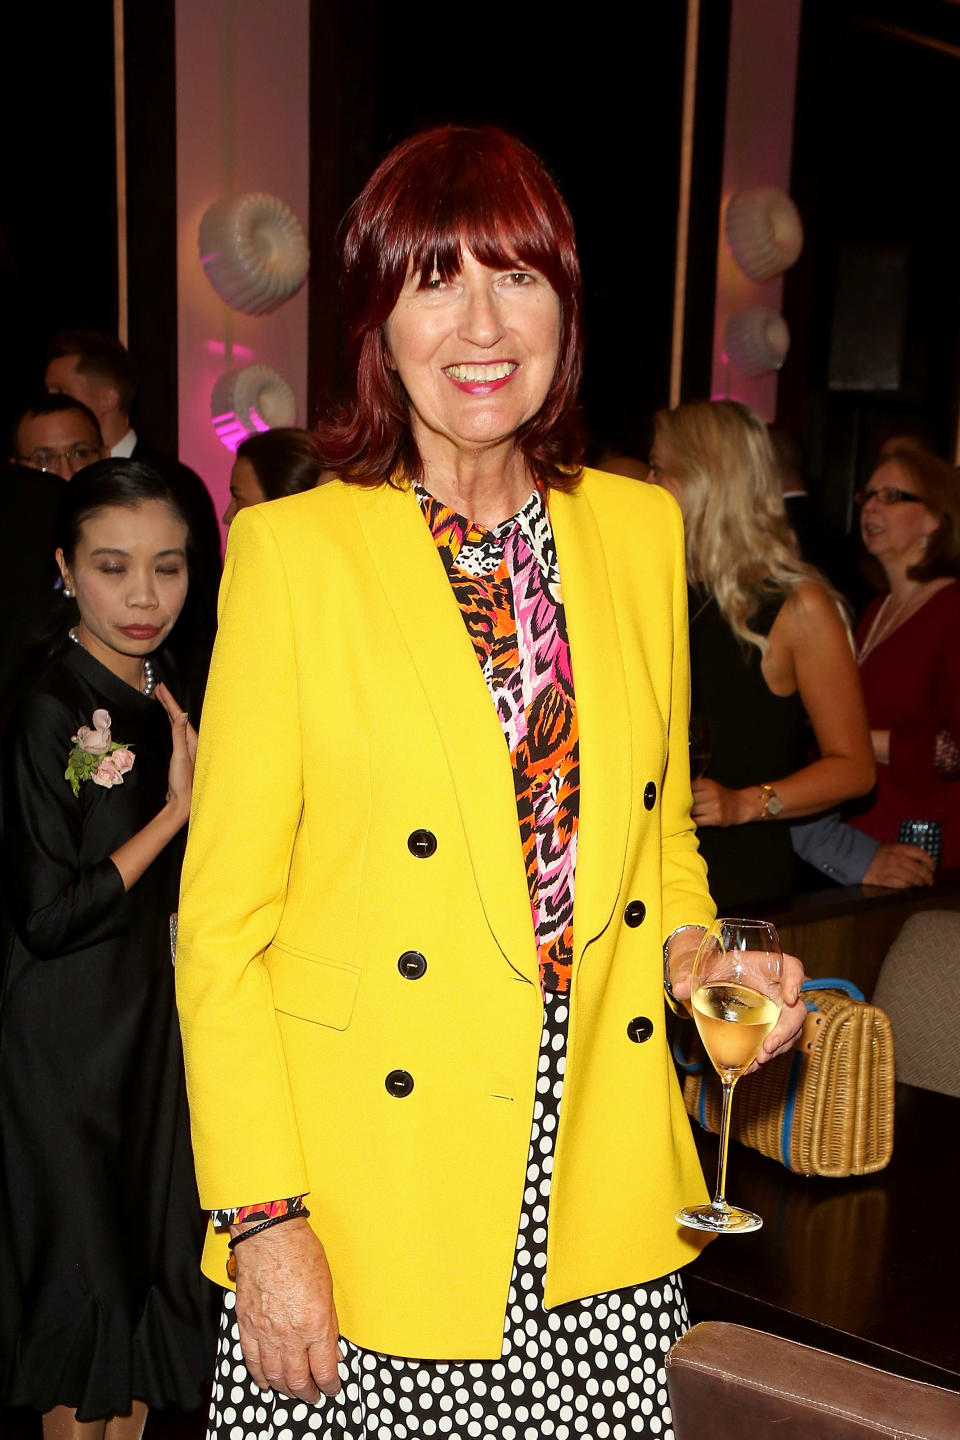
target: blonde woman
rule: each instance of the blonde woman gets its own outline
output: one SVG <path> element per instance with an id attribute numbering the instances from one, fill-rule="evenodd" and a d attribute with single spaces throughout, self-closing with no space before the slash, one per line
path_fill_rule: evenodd
<path id="1" fill-rule="evenodd" d="M 875 774 L 869 731 L 850 635 L 835 596 L 821 574 L 799 560 L 786 520 L 765 423 L 747 407 L 730 401 L 688 403 L 656 415 L 651 477 L 674 494 L 684 514 L 690 622 L 693 716 L 705 717 L 712 737 L 707 774 L 693 781 L 693 811 L 714 897 L 720 907 L 768 901 L 792 889 L 793 862 L 787 819 L 815 814 L 871 790 Z"/>

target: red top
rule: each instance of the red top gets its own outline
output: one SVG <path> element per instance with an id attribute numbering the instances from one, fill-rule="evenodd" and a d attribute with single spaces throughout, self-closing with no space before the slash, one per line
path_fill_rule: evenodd
<path id="1" fill-rule="evenodd" d="M 941 823 L 943 844 L 941 862 L 944 867 L 960 866 L 960 778 L 946 779 L 934 766 L 937 733 L 945 730 L 960 741 L 960 584 L 951 583 L 938 592 L 870 653 L 860 667 L 868 717 L 872 730 L 890 730 L 889 764 L 877 764 L 876 801 L 869 810 L 851 822 L 882 843 L 896 843 L 901 820 L 935 820 Z M 882 601 L 878 598 L 868 609 L 857 631 L 857 645 L 863 645 Z"/>

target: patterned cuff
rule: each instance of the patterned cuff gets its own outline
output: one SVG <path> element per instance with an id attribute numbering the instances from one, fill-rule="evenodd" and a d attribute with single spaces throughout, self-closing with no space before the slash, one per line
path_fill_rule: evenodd
<path id="1" fill-rule="evenodd" d="M 253 1221 L 259 1222 L 272 1218 L 288 1214 L 296 1215 L 305 1209 L 304 1196 L 299 1196 L 286 1199 L 242 1206 L 234 1209 L 218 1209 L 210 1212 L 214 1229 L 218 1231 L 228 1230 L 230 1226 Z"/>

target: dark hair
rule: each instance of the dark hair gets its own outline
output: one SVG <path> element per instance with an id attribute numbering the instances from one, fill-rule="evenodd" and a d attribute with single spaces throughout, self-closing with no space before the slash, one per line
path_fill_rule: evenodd
<path id="1" fill-rule="evenodd" d="M 279 427 L 249 436 L 237 447 L 236 458 L 248 460 L 255 472 L 266 499 L 270 500 L 308 490 L 315 486 L 322 472 L 322 467 L 314 451 L 312 439 L 308 431 L 290 427 Z"/>
<path id="2" fill-rule="evenodd" d="M 960 578 L 960 479 L 952 466 L 927 450 L 897 450 L 882 461 L 880 465 L 897 464 L 907 475 L 909 483 L 907 488 L 920 494 L 928 509 L 940 519 L 937 529 L 930 534 L 922 559 L 906 571 L 908 578 L 924 582 L 943 577 Z"/>
<path id="3" fill-rule="evenodd" d="M 47 362 L 57 358 L 77 356 L 76 370 L 79 374 L 92 375 L 117 388 L 119 409 L 128 416 L 136 398 L 137 383 L 135 367 L 129 353 L 116 337 L 102 332 L 87 330 L 68 330 L 57 333 L 49 342 L 47 350 Z"/>
<path id="4" fill-rule="evenodd" d="M 25 419 L 62 413 L 77 412 L 88 421 L 97 437 L 98 444 L 102 449 L 103 441 L 99 423 L 95 415 L 85 404 L 63 393 L 50 393 L 44 392 L 18 411 L 14 419 L 11 431 L 11 453 L 16 454 L 18 447 L 18 434 L 20 426 Z"/>
<path id="5" fill-rule="evenodd" d="M 572 218 L 541 160 L 520 141 L 498 129 L 446 126 L 421 132 L 397 146 L 381 163 L 346 216 L 341 287 L 350 380 L 347 403 L 331 421 L 318 426 L 315 437 L 320 463 L 357 482 L 383 483 L 399 468 L 406 480 L 419 477 L 422 465 L 411 434 L 406 391 L 387 361 L 383 326 L 394 309 L 410 268 L 426 283 L 435 269 L 445 281 L 460 273 L 464 243 L 481 264 L 499 268 L 521 262 L 540 270 L 557 294 L 561 313 L 559 356 L 551 388 L 540 411 L 520 428 L 516 441 L 537 479 L 560 488 L 571 488 L 579 477 L 580 436 L 576 400 L 582 369 L 581 283 Z"/>
<path id="6" fill-rule="evenodd" d="M 68 563 L 72 564 L 83 521 L 110 507 L 134 509 L 146 501 L 159 501 L 167 505 L 187 526 L 189 539 L 189 520 L 166 482 L 152 467 L 132 459 L 109 458 L 95 462 L 79 471 L 65 487 L 59 501 L 55 531 L 55 541 Z"/>

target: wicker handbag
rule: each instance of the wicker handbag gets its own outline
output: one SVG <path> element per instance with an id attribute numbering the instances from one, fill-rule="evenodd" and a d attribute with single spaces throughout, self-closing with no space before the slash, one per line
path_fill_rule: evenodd
<path id="1" fill-rule="evenodd" d="M 893 1035 L 886 1013 L 864 1002 L 862 993 L 846 979 L 805 980 L 808 1015 L 800 1045 L 790 1053 L 769 1062 L 737 1089 L 731 1120 L 731 1136 L 800 1174 L 839 1177 L 876 1172 L 888 1165 L 893 1149 L 894 1093 Z M 686 1110 L 706 1129 L 719 1133 L 722 1095 L 720 1081 L 698 1044 L 698 1059 L 678 1062 L 685 1072 L 684 1095 Z"/>

